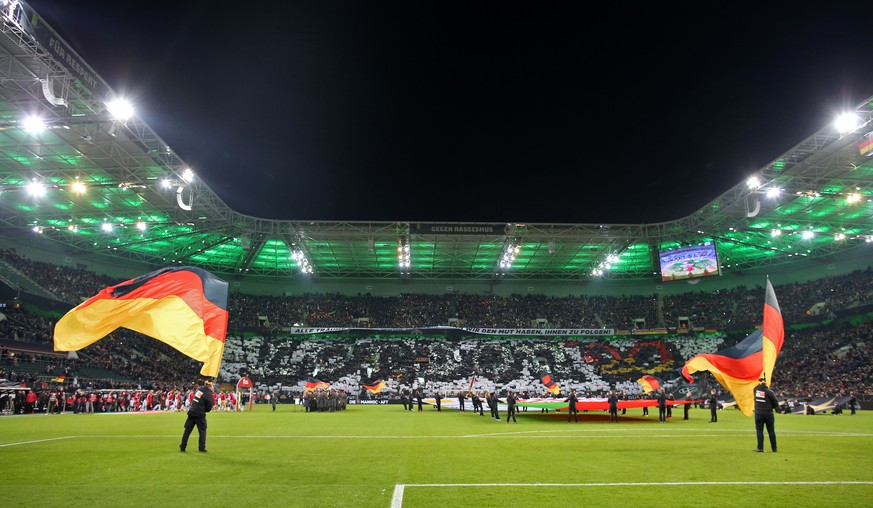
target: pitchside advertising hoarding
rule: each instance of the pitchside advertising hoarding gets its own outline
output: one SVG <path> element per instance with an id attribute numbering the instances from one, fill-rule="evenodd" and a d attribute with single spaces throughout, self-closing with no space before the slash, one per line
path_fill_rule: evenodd
<path id="1" fill-rule="evenodd" d="M 720 275 L 719 261 L 715 244 L 706 244 L 659 252 L 660 269 L 662 281 L 685 280 Z"/>
<path id="2" fill-rule="evenodd" d="M 398 333 L 414 335 L 421 335 L 431 333 L 442 333 L 455 332 L 463 334 L 536 337 L 547 336 L 615 336 L 616 330 L 611 328 L 595 329 L 569 328 L 524 328 L 520 329 L 506 328 L 451 327 L 447 326 L 439 327 L 417 328 L 356 328 L 334 327 L 288 327 L 281 330 L 293 335 L 304 335 L 349 332 L 357 332 L 369 334 L 378 333 Z"/>

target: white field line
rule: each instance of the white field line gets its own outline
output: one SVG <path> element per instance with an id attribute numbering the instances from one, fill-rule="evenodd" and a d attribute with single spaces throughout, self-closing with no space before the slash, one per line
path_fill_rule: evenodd
<path id="1" fill-rule="evenodd" d="M 77 436 L 64 436 L 62 437 L 50 438 L 35 440 L 25 441 L 0 444 L 0 448 L 7 447 L 23 445 L 40 443 L 61 440 L 69 439 L 79 437 Z"/>
<path id="2" fill-rule="evenodd" d="M 391 501 L 391 508 L 401 508 L 406 487 L 430 487 L 435 488 L 454 487 L 565 487 L 586 488 L 609 487 L 643 487 L 676 486 L 736 486 L 740 485 L 791 486 L 814 485 L 821 486 L 844 485 L 873 485 L 873 481 L 733 481 L 703 481 L 699 482 L 624 482 L 602 483 L 479 483 L 461 484 L 457 483 L 439 484 L 396 484 Z"/>
<path id="3" fill-rule="evenodd" d="M 666 435 L 654 435 L 627 429 L 637 434 L 620 433 L 613 429 L 605 433 L 597 430 L 533 431 L 464 435 L 453 436 L 449 435 L 430 435 L 420 436 L 398 435 L 230 435 L 218 435 L 210 434 L 209 439 L 348 439 L 352 440 L 365 439 L 486 439 L 601 439 L 610 438 L 615 439 L 640 438 L 685 439 L 689 438 L 746 436 L 751 435 L 751 431 L 732 431 L 699 433 L 686 430 L 682 433 Z M 155 439 L 178 439 L 179 435 L 165 435 L 150 434 L 146 435 L 92 435 L 66 436 L 0 444 L 1 448 L 70 439 L 138 439 L 150 438 Z M 806 431 L 782 431 L 779 436 L 804 437 L 873 437 L 873 434 Z"/>
<path id="4" fill-rule="evenodd" d="M 353 440 L 364 439 L 593 439 L 616 438 L 620 439 L 635 438 L 646 438 L 681 439 L 707 437 L 747 437 L 754 434 L 753 430 L 745 431 L 734 430 L 701 432 L 685 432 L 666 435 L 654 435 L 646 433 L 618 433 L 615 429 L 602 433 L 595 431 L 562 431 L 535 431 L 464 435 L 425 435 L 421 436 L 399 435 L 222 435 L 210 434 L 209 439 L 349 439 Z M 162 439 L 179 437 L 179 435 L 139 434 L 141 435 L 83 435 L 7 444 L 0 447 L 60 439 L 76 438 L 81 439 L 135 439 L 151 438 Z M 786 431 L 778 433 L 780 436 L 803 437 L 873 437 L 871 433 L 851 433 L 804 431 Z M 628 432 L 636 432 L 629 429 Z"/>

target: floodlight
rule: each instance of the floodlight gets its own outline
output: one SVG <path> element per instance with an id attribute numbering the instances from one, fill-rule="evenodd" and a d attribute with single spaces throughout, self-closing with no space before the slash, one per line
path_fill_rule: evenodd
<path id="1" fill-rule="evenodd" d="M 23 128 L 27 133 L 32 134 L 37 134 L 42 132 L 46 130 L 47 128 L 45 121 L 40 117 L 36 115 L 31 115 L 26 117 L 22 120 L 22 124 Z"/>
<path id="2" fill-rule="evenodd" d="M 772 199 L 778 197 L 781 193 L 781 189 L 774 187 L 770 187 L 772 188 L 767 189 L 766 194 L 767 197 Z"/>
<path id="3" fill-rule="evenodd" d="M 189 168 L 185 168 L 182 172 L 181 178 L 186 182 L 190 182 L 193 180 L 194 176 L 194 172 Z"/>
<path id="4" fill-rule="evenodd" d="M 411 266 L 411 246 L 408 242 L 408 238 L 404 235 L 398 238 L 398 266 L 403 274 L 408 273 L 408 270 Z"/>
<path id="5" fill-rule="evenodd" d="M 838 132 L 842 134 L 850 132 L 857 128 L 860 124 L 860 119 L 855 113 L 849 112 L 851 113 L 844 113 L 838 116 L 834 123 L 834 125 Z"/>
<path id="6" fill-rule="evenodd" d="M 127 121 L 134 113 L 133 105 L 128 101 L 121 98 L 116 98 L 105 104 L 110 114 L 116 119 L 123 122 Z"/>
<path id="7" fill-rule="evenodd" d="M 771 232 L 771 236 L 776 237 L 781 235 L 782 233 L 783 232 L 779 229 L 773 229 Z"/>
<path id="8" fill-rule="evenodd" d="M 76 180 L 78 181 L 74 181 L 71 185 L 71 189 L 74 193 L 79 194 L 84 194 L 86 191 L 86 186 L 83 182 Z"/>
<path id="9" fill-rule="evenodd" d="M 136 228 L 140 231 L 144 232 L 146 230 L 147 226 L 145 222 L 140 221 L 136 223 Z"/>
<path id="10" fill-rule="evenodd" d="M 45 195 L 46 191 L 45 186 L 41 182 L 34 180 L 27 185 L 27 189 L 30 195 L 34 197 L 41 197 Z"/>
<path id="11" fill-rule="evenodd" d="M 803 231 L 802 236 L 803 239 L 810 239 L 814 237 L 814 232 L 810 231 Z"/>
<path id="12" fill-rule="evenodd" d="M 113 231 L 113 226 L 112 224 L 107 222 L 108 223 L 104 223 L 100 226 L 103 231 L 108 233 Z"/>
<path id="13" fill-rule="evenodd" d="M 752 176 L 747 179 L 746 183 L 749 188 L 753 190 L 759 188 L 761 185 L 760 181 L 757 176 Z"/>

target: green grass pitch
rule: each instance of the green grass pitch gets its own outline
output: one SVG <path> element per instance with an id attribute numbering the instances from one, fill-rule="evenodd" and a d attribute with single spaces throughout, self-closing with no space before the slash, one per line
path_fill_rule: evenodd
<path id="1" fill-rule="evenodd" d="M 190 505 L 244 507 L 283 506 L 394 507 L 531 506 L 757 506 L 870 506 L 873 502 L 873 415 L 861 411 L 858 415 L 776 415 L 779 453 L 755 453 L 754 421 L 735 410 L 719 411 L 719 423 L 709 424 L 709 410 L 693 409 L 689 420 L 683 421 L 681 408 L 667 424 L 658 424 L 656 409 L 644 418 L 640 409 L 629 410 L 618 424 L 609 424 L 606 412 L 580 413 L 580 423 L 567 423 L 564 414 L 520 413 L 517 425 L 458 410 L 406 412 L 399 406 L 351 406 L 344 412 L 305 414 L 299 406 L 280 405 L 275 413 L 263 404 L 251 412 L 209 414 L 208 454 L 197 453 L 195 429 L 187 454 L 178 451 L 185 413 L 0 416 L 0 469 L 2 476 L 2 506 L 161 507 Z"/>

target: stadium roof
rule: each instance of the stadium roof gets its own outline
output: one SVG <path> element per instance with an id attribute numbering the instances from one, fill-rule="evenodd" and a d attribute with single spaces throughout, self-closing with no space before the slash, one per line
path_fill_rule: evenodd
<path id="1" fill-rule="evenodd" d="M 0 228 L 6 235 L 42 234 L 77 251 L 100 253 L 155 265 L 190 264 L 221 274 L 322 278 L 511 279 L 576 280 L 599 276 L 614 279 L 650 279 L 658 277 L 658 251 L 706 243 L 716 244 L 724 273 L 825 257 L 850 248 L 870 248 L 873 237 L 873 98 L 855 107 L 857 125 L 842 133 L 829 124 L 756 172 L 757 186 L 742 181 L 696 212 L 679 220 L 654 224 L 415 223 L 403 222 L 272 220 L 248 216 L 230 209 L 212 190 L 187 171 L 187 164 L 137 115 L 124 119 L 110 106 L 117 94 L 27 4 L 13 3 L 0 16 Z M 34 117 L 42 118 L 42 127 L 33 123 Z"/>

